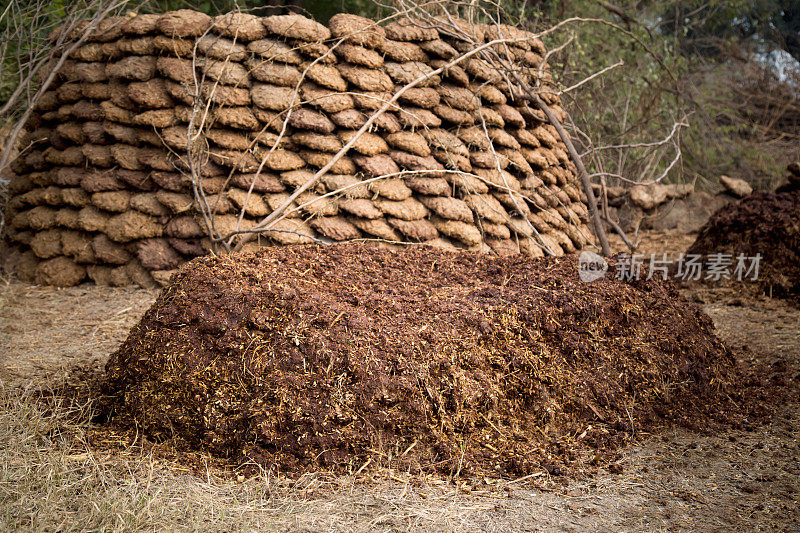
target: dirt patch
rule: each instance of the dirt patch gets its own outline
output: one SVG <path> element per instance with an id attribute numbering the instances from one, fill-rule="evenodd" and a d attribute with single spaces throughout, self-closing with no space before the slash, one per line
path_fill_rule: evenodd
<path id="1" fill-rule="evenodd" d="M 648 259 L 654 254 L 657 259 L 662 259 L 663 254 L 667 255 L 667 260 L 676 261 L 696 239 L 697 233 L 687 233 L 676 230 L 653 230 L 634 233 L 627 236 L 635 246 L 634 254 L 642 254 Z M 613 253 L 621 252 L 628 254 L 632 253 L 621 237 L 616 233 L 610 231 L 607 235 Z M 600 252 L 599 247 L 594 246 L 593 250 Z"/>
<path id="2" fill-rule="evenodd" d="M 90 284 L 62 289 L 34 286 L 20 282 L 0 280 L 0 379 L 4 382 L 29 382 L 40 376 L 52 379 L 54 374 L 63 374 L 76 365 L 85 365 L 94 359 L 104 364 L 110 352 L 116 349 L 127 333 L 154 300 L 157 292 L 131 288 L 106 288 L 99 290 Z"/>
<path id="3" fill-rule="evenodd" d="M 215 454 L 278 467 L 289 474 L 323 470 L 344 471 L 388 459 L 404 470 L 518 477 L 545 469 L 552 472 L 580 471 L 589 463 L 608 462 L 635 432 L 669 420 L 685 425 L 706 427 L 716 421 L 739 423 L 746 412 L 732 400 L 742 392 L 732 353 L 713 335 L 710 319 L 696 306 L 682 299 L 668 282 L 607 280 L 580 282 L 575 258 L 533 260 L 450 253 L 425 247 L 396 252 L 349 244 L 266 249 L 249 255 L 197 260 L 181 270 L 108 363 L 109 392 L 117 397 L 117 421 L 138 425 L 154 438 L 172 437 L 190 447 L 207 449 Z"/>
<path id="4" fill-rule="evenodd" d="M 703 228 L 687 253 L 707 256 L 720 253 L 732 255 L 734 264 L 739 253 L 749 258 L 761 254 L 757 288 L 776 296 L 785 296 L 800 303 L 800 190 L 780 193 L 757 192 L 734 204 L 724 207 L 717 211 Z"/>

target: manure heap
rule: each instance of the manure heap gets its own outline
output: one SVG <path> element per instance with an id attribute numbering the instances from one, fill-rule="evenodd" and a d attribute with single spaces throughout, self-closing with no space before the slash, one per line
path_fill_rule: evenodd
<path id="1" fill-rule="evenodd" d="M 474 55 L 434 76 L 433 72 L 453 59 L 503 35 L 513 36 L 512 44 L 492 46 L 563 120 L 565 116 L 544 59 L 544 45 L 530 34 L 507 26 L 474 26 L 462 22 L 460 38 L 401 18 L 384 26 L 354 15 L 336 14 L 327 27 L 297 14 L 261 18 L 239 12 L 212 18 L 195 11 L 105 19 L 67 58 L 55 81 L 36 106 L 21 144 L 25 151 L 13 162 L 8 209 L 9 269 L 22 278 L 43 284 L 74 285 L 88 278 L 98 284 L 151 286 L 165 282 L 181 263 L 212 250 L 234 230 L 246 231 L 282 205 L 340 150 L 370 118 L 375 123 L 332 168 L 292 202 L 285 216 L 254 244 L 288 244 L 375 239 L 385 242 L 425 242 L 444 248 L 462 248 L 506 254 L 560 255 L 578 250 L 592 240 L 585 201 L 563 143 L 540 109 L 530 108 L 520 96 L 521 91 L 487 61 Z M 385 114 L 376 111 L 408 83 L 423 75 L 427 78 L 405 92 Z"/>
<path id="2" fill-rule="evenodd" d="M 709 257 L 715 254 L 726 254 L 735 266 L 740 253 L 748 257 L 761 256 L 758 275 L 755 285 L 760 290 L 775 296 L 786 297 L 800 304 L 800 190 L 792 190 L 785 192 L 756 192 L 740 201 L 720 208 L 700 231 L 696 240 L 686 254 L 697 254 Z"/>
<path id="3" fill-rule="evenodd" d="M 534 259 L 519 255 L 503 257 L 465 252 L 456 253 L 425 246 L 396 251 L 350 243 L 265 248 L 248 254 L 201 258 L 183 266 L 106 365 L 113 420 L 157 439 L 174 438 L 179 446 L 206 450 L 235 461 L 251 461 L 289 473 L 356 470 L 367 462 L 406 470 L 515 477 L 542 470 L 572 469 L 598 454 L 609 454 L 635 433 L 668 421 L 706 427 L 710 421 L 736 416 L 738 379 L 733 356 L 713 333 L 712 323 L 699 307 L 682 299 L 669 282 L 600 280 L 592 283 L 578 281 L 576 257 Z"/>

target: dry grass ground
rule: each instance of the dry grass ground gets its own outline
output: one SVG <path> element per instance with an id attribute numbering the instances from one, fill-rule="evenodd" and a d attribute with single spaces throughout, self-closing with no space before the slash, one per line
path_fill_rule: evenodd
<path id="1" fill-rule="evenodd" d="M 621 475 L 601 471 L 593 478 L 569 481 L 545 475 L 515 483 L 477 480 L 413 479 L 398 471 L 339 477 L 316 475 L 293 481 L 265 474 L 243 480 L 212 468 L 205 474 L 188 473 L 182 465 L 139 447 L 99 447 L 89 444 L 95 431 L 90 421 L 92 408 L 79 399 L 42 395 L 39 390 L 61 380 L 76 364 L 100 366 L 155 297 L 155 292 L 87 286 L 67 289 L 41 288 L 15 282 L 3 282 L 0 293 L 0 530 L 52 531 L 191 530 L 213 531 L 266 530 L 336 531 L 411 530 L 427 528 L 450 531 L 545 531 L 800 530 L 800 403 L 777 406 L 773 422 L 750 431 L 734 430 L 714 435 L 667 427 L 657 435 L 641 435 L 640 443 L 623 454 Z M 721 335 L 734 346 L 748 345 L 751 352 L 744 365 L 785 365 L 790 380 L 800 381 L 800 311 L 771 300 L 742 301 L 731 295 L 707 291 L 691 295 L 704 302 Z"/>
<path id="2" fill-rule="evenodd" d="M 692 245 L 697 237 L 697 233 L 687 233 L 676 230 L 665 230 L 661 231 L 644 231 L 640 233 L 628 235 L 629 239 L 638 245 L 634 253 L 643 255 L 648 258 L 654 253 L 657 258 L 661 258 L 663 254 L 667 254 L 668 259 L 675 260 Z M 607 236 L 611 247 L 614 252 L 630 254 L 630 250 L 618 234 L 611 232 Z"/>

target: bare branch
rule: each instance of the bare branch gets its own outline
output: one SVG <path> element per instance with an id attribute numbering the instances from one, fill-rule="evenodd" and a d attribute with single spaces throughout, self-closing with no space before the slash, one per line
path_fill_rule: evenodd
<path id="1" fill-rule="evenodd" d="M 0 159 L 0 170 L 5 169 L 16 146 L 16 140 L 40 98 L 56 78 L 59 70 L 72 52 L 83 44 L 102 19 L 106 18 L 112 13 L 121 9 L 128 4 L 127 0 L 119 0 L 103 6 L 103 0 L 96 0 L 90 5 L 96 10 L 86 26 L 82 30 L 79 38 L 70 44 L 65 50 L 61 48 L 78 26 L 79 19 L 74 13 L 70 22 L 62 27 L 56 43 L 43 58 L 39 57 L 33 61 L 30 70 L 0 112 L 0 116 L 6 115 L 19 98 L 23 91 L 32 91 L 32 96 L 29 97 L 23 112 L 16 120 L 15 125 L 6 140 Z M 55 62 L 46 77 L 40 85 L 34 89 L 33 84 L 38 70 L 55 59 Z M 7 181 L 1 177 L 0 181 Z"/>

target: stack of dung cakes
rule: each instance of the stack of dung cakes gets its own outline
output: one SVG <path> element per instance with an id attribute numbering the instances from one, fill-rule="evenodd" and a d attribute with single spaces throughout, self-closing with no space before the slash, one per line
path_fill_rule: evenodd
<path id="1" fill-rule="evenodd" d="M 504 254 L 559 255 L 576 251 L 592 241 L 585 200 L 563 142 L 540 110 L 530 108 L 494 64 L 476 55 L 456 63 L 452 61 L 478 44 L 509 37 L 511 44 L 492 48 L 504 61 L 514 63 L 561 119 L 565 115 L 545 64 L 543 43 L 531 35 L 509 26 L 481 26 L 458 22 L 458 31 L 443 30 L 407 17 L 383 25 L 356 15 L 338 14 L 325 26 L 298 14 L 262 17 L 235 12 L 213 18 L 189 9 L 169 13 L 107 19 L 71 54 L 31 115 L 21 145 L 25 148 L 11 166 L 6 238 L 12 246 L 6 266 L 22 279 L 65 287 L 89 280 L 99 284 L 156 286 L 188 259 L 221 249 L 219 243 L 234 233 L 247 232 L 276 209 L 288 205 L 285 216 L 247 245 L 277 245 L 369 239 L 392 245 L 415 243 Z M 331 165 L 327 172 L 312 181 L 321 168 Z M 370 120 L 371 126 L 359 136 L 357 132 Z M 304 191 L 288 202 L 300 186 Z"/>

